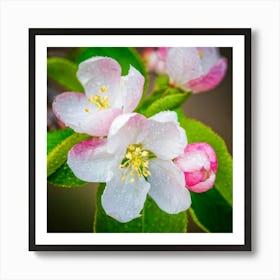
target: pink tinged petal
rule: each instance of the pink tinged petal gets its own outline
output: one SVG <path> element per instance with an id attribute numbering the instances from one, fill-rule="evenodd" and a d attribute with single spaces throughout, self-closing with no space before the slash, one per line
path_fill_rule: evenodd
<path id="1" fill-rule="evenodd" d="M 167 50 L 169 48 L 163 48 L 158 48 L 157 50 L 154 48 L 146 48 L 142 55 L 146 65 L 149 72 L 154 72 L 158 74 L 165 74 L 166 72 L 166 65 L 165 67 L 166 62 Z"/>
<path id="2" fill-rule="evenodd" d="M 186 152 L 182 155 L 176 158 L 174 162 L 183 172 L 190 172 L 202 169 L 203 168 L 207 170 L 211 169 L 210 168 L 210 162 L 208 156 L 204 153 L 206 152 L 195 150 L 197 151 L 190 151 Z"/>
<path id="3" fill-rule="evenodd" d="M 105 109 L 97 112 L 93 114 L 89 121 L 87 123 L 87 127 L 89 128 L 86 133 L 87 133 L 94 136 L 104 136 L 108 135 L 110 127 L 114 119 L 121 114 L 123 114 L 121 110 L 117 108 L 108 108 L 110 109 Z"/>
<path id="4" fill-rule="evenodd" d="M 167 57 L 168 49 L 170 48 L 166 47 L 159 47 L 157 51 L 158 51 L 160 58 L 164 61 L 166 61 Z"/>
<path id="5" fill-rule="evenodd" d="M 198 78 L 190 80 L 186 85 L 187 88 L 191 89 L 194 93 L 206 91 L 210 90 L 216 87 L 223 79 L 225 75 L 227 68 L 227 62 L 226 58 L 221 58 L 210 70 L 208 73 Z"/>
<path id="6" fill-rule="evenodd" d="M 198 151 L 202 152 L 206 154 L 210 162 L 210 167 L 213 172 L 216 172 L 218 167 L 218 163 L 216 154 L 212 146 L 207 143 L 203 142 L 199 142 L 201 143 L 194 143 L 187 145 L 185 149 L 185 153 L 192 152 L 196 152 Z"/>
<path id="7" fill-rule="evenodd" d="M 170 77 L 172 83 L 179 87 L 185 87 L 186 82 L 199 77 L 203 74 L 203 70 L 201 64 L 200 58 L 196 48 L 169 48 L 167 55 L 167 60 L 166 62 L 167 72 Z"/>
<path id="8" fill-rule="evenodd" d="M 128 75 L 121 78 L 121 98 L 123 101 L 123 109 L 124 113 L 129 113 L 133 111 L 137 106 L 140 100 L 143 93 L 144 82 L 144 78 L 142 74 L 132 66 L 131 65 L 129 71 Z"/>
<path id="9" fill-rule="evenodd" d="M 96 138 L 83 141 L 77 144 L 69 151 L 67 163 L 75 175 L 82 180 L 89 182 L 107 182 L 112 178 L 113 174 L 113 170 L 117 168 L 118 163 L 114 156 L 114 155 L 106 153 L 106 139 L 101 139 Z"/>
<path id="10" fill-rule="evenodd" d="M 160 60 L 158 60 L 156 65 L 155 72 L 156 73 L 160 75 L 165 75 L 166 73 L 166 63 L 164 61 Z"/>
<path id="11" fill-rule="evenodd" d="M 152 118 L 148 120 L 148 124 L 145 130 L 143 130 L 139 136 L 139 142 L 141 142 L 147 150 L 149 150 L 155 154 L 158 158 L 166 160 L 175 158 L 179 155 L 183 153 L 184 148 L 187 144 L 187 140 L 185 132 L 179 125 L 178 123 L 173 121 L 165 122 L 161 121 L 157 121 Z M 159 118 L 157 115 L 155 119 Z"/>
<path id="12" fill-rule="evenodd" d="M 143 116 L 139 114 L 135 113 L 129 114 L 124 114 L 117 117 L 113 122 L 110 129 L 108 136 L 108 142 L 107 149 L 112 153 L 119 153 L 124 154 L 129 144 L 135 144 L 139 143 L 137 139 L 140 133 L 147 125 L 148 120 Z"/>
<path id="13" fill-rule="evenodd" d="M 201 192 L 206 191 L 212 187 L 213 187 L 215 180 L 215 174 L 218 165 L 216 155 L 214 150 L 209 144 L 205 143 L 195 143 L 187 145 L 185 149 L 183 154 L 177 158 L 176 158 L 174 162 L 178 168 L 184 172 L 185 178 L 185 183 L 187 188 L 192 191 L 197 192 Z"/>
<path id="14" fill-rule="evenodd" d="M 77 76 L 79 80 L 82 85 L 89 83 L 87 82 L 92 78 L 91 67 L 95 64 L 93 63 L 99 60 L 104 59 L 104 57 L 96 56 L 97 57 L 93 57 L 84 61 L 79 64 L 78 73 L 77 71 Z"/>
<path id="15" fill-rule="evenodd" d="M 88 103 L 87 99 L 84 94 L 72 92 L 64 92 L 56 97 L 53 103 L 52 108 L 53 106 L 53 111 L 57 118 L 63 122 L 67 126 L 71 127 L 77 132 L 83 133 L 82 125 L 91 114 L 96 111 L 95 107 Z M 85 111 L 86 109 L 90 110 L 89 113 Z"/>
<path id="16" fill-rule="evenodd" d="M 210 161 L 210 169 L 214 172 L 216 173 L 218 168 L 218 163 L 217 159 L 214 161 Z"/>
<path id="17" fill-rule="evenodd" d="M 158 62 L 158 56 L 156 50 L 153 48 L 146 48 L 143 53 L 142 56 L 145 63 L 149 72 L 157 71 L 156 70 Z"/>
<path id="18" fill-rule="evenodd" d="M 215 178 L 216 177 L 214 173 L 211 173 L 208 179 L 204 181 L 202 181 L 196 184 L 191 186 L 192 185 L 187 186 L 189 185 L 185 186 L 191 191 L 199 193 L 204 192 L 210 189 L 214 186 Z"/>
<path id="19" fill-rule="evenodd" d="M 120 222 L 125 223 L 130 221 L 140 216 L 140 213 L 144 206 L 147 194 L 150 188 L 150 184 L 142 177 L 138 179 L 138 177 L 133 183 L 128 180 L 124 182 L 121 179 L 121 174 L 119 171 L 114 173 L 114 176 L 111 181 L 108 182 L 101 198 L 102 205 L 107 215 L 112 217 Z"/>
<path id="20" fill-rule="evenodd" d="M 220 56 L 218 48 L 214 47 L 204 47 L 200 48 L 197 48 L 201 61 L 203 72 L 205 74 L 217 63 L 220 58 Z"/>
<path id="21" fill-rule="evenodd" d="M 155 72 L 158 74 L 163 75 L 167 73 L 166 70 L 166 63 L 168 48 L 166 47 L 159 47 L 156 52 L 155 51 L 156 55 L 157 62 L 155 68 Z"/>
<path id="22" fill-rule="evenodd" d="M 157 159 L 151 159 L 149 169 L 152 175 L 147 178 L 151 186 L 149 194 L 154 200 L 161 209 L 166 212 L 171 214 L 175 214 L 184 211 L 190 207 L 191 203 L 191 199 L 189 191 L 185 188 L 185 184 L 184 175 L 175 165 L 172 161 L 165 161 Z"/>
<path id="23" fill-rule="evenodd" d="M 155 48 L 151 47 L 146 47 L 142 53 L 142 57 L 144 61 L 148 60 L 150 55 L 155 52 Z"/>
<path id="24" fill-rule="evenodd" d="M 204 172 L 203 172 L 199 170 L 198 171 L 186 172 L 185 173 L 185 181 L 187 186 L 190 187 L 195 185 L 199 183 L 204 181 L 205 175 L 204 177 Z"/>
<path id="25" fill-rule="evenodd" d="M 104 85 L 107 89 L 106 95 L 110 96 L 118 93 L 120 88 L 121 68 L 117 61 L 111 58 L 105 57 L 95 57 L 85 61 L 80 64 L 78 69 L 77 76 L 79 80 L 85 89 L 86 95 L 89 97 L 96 94 L 102 94 L 99 89 Z"/>
<path id="26" fill-rule="evenodd" d="M 115 108 L 111 108 L 98 111 L 95 106 L 91 104 L 87 101 L 87 97 L 83 94 L 72 92 L 65 92 L 65 93 L 58 95 L 55 99 L 53 103 L 53 110 L 58 119 L 62 121 L 65 125 L 70 127 L 79 133 L 85 133 L 94 136 L 107 136 L 110 126 L 112 122 L 116 117 L 122 113 L 121 109 Z"/>

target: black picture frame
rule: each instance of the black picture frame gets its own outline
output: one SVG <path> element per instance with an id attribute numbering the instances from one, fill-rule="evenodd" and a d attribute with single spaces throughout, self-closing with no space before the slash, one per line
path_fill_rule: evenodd
<path id="1" fill-rule="evenodd" d="M 31 28 L 29 31 L 29 250 L 32 251 L 250 251 L 251 249 L 251 29 L 247 28 L 224 28 L 208 29 L 204 28 L 192 29 L 100 29 L 61 29 L 39 28 Z M 245 161 L 244 180 L 245 189 L 244 190 L 245 205 L 244 218 L 245 223 L 244 230 L 244 244 L 240 245 L 235 245 L 231 244 L 225 245 L 203 245 L 199 244 L 191 245 L 173 245 L 169 244 L 155 245 L 142 245 L 138 244 L 130 245 L 109 245 L 105 244 L 95 245 L 68 245 L 56 244 L 40 245 L 36 243 L 35 202 L 35 176 L 37 167 L 35 157 L 35 130 L 36 118 L 35 111 L 36 89 L 35 79 L 36 73 L 36 48 L 35 43 L 37 35 L 53 35 L 57 36 L 62 35 L 105 35 L 151 35 L 155 36 L 162 35 L 222 35 L 244 36 L 244 52 L 245 56 L 244 65 L 244 88 L 245 94 L 244 98 L 245 108 L 245 129 L 244 133 L 245 137 L 245 153 L 244 157 Z"/>

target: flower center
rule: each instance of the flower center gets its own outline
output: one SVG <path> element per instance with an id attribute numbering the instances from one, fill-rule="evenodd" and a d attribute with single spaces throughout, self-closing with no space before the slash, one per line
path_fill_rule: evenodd
<path id="1" fill-rule="evenodd" d="M 88 101 L 93 104 L 99 109 L 97 110 L 103 110 L 110 107 L 109 100 L 108 96 L 101 97 L 97 94 L 96 94 L 92 96 L 89 97 L 91 98 L 88 98 Z"/>
<path id="2" fill-rule="evenodd" d="M 99 110 L 103 110 L 107 108 L 110 108 L 110 105 L 108 96 L 106 95 L 102 97 L 98 94 L 94 94 L 96 95 L 93 95 L 88 98 L 88 102 L 94 104 L 97 108 Z M 100 89 L 99 89 L 102 94 L 107 92 L 108 90 L 109 89 L 105 86 L 101 86 Z M 85 112 L 89 112 L 89 110 L 88 108 L 84 108 Z"/>
<path id="3" fill-rule="evenodd" d="M 153 157 L 152 153 L 146 150 L 144 150 L 142 144 L 133 144 L 129 145 L 126 152 L 125 157 L 122 162 L 118 167 L 125 170 L 122 174 L 122 181 L 126 180 L 128 173 L 130 178 L 130 182 L 135 182 L 135 175 L 137 175 L 139 179 L 142 176 L 146 177 L 151 176 L 151 172 L 148 170 L 149 164 L 149 158 Z"/>

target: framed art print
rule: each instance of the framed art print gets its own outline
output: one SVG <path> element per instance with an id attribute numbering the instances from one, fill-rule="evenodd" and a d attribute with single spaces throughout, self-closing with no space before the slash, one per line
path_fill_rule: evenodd
<path id="1" fill-rule="evenodd" d="M 251 84 L 251 29 L 29 29 L 29 112 L 30 153 L 29 164 L 30 175 L 29 196 L 29 247 L 30 251 L 57 250 L 223 250 L 251 250 Z"/>

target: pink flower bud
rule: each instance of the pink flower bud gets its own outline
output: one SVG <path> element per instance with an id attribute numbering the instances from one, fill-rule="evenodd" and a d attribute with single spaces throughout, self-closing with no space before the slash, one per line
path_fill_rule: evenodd
<path id="1" fill-rule="evenodd" d="M 146 48 L 142 54 L 142 57 L 144 61 L 149 72 L 153 72 L 157 74 L 166 74 L 165 64 L 167 53 L 167 48 L 162 47 L 157 49 L 149 47 L 150 48 Z"/>
<path id="2" fill-rule="evenodd" d="M 217 158 L 214 150 L 209 144 L 205 143 L 193 143 L 186 146 L 183 154 L 178 157 L 174 161 L 178 168 L 184 172 L 185 178 L 185 184 L 188 189 L 194 192 L 204 192 L 208 190 L 213 187 L 215 181 L 216 173 L 218 166 Z"/>

